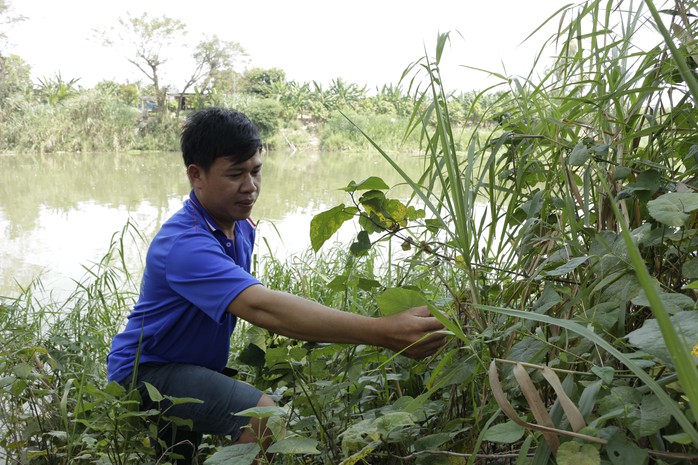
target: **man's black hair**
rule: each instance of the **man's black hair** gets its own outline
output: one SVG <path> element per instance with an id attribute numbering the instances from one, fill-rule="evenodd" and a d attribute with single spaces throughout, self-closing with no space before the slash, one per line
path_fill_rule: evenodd
<path id="1" fill-rule="evenodd" d="M 223 156 L 232 158 L 236 163 L 244 162 L 252 157 L 261 149 L 262 145 L 258 130 L 252 121 L 245 115 L 239 111 L 220 108 L 208 108 L 193 113 L 184 124 L 181 135 L 181 148 L 185 167 L 195 163 L 207 172 L 216 158 Z"/>

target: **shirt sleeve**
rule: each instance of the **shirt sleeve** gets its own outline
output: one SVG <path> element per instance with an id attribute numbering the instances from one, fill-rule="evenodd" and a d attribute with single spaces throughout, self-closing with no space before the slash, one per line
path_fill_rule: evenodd
<path id="1" fill-rule="evenodd" d="M 187 234 L 177 239 L 168 255 L 165 270 L 166 278 L 173 291 L 191 303 L 215 321 L 220 322 L 229 305 L 243 290 L 252 285 L 261 283 L 226 254 L 220 244 L 213 237 L 202 234 Z"/>

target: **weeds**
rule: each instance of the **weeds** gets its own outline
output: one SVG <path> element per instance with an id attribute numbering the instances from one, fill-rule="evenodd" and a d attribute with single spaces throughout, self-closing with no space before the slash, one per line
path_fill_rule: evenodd
<path id="1" fill-rule="evenodd" d="M 503 78 L 498 129 L 481 140 L 477 130 L 462 150 L 456 140 L 448 95 L 444 91 L 438 62 L 450 37 L 440 35 L 435 56 L 413 65 L 412 72 L 426 76 L 426 86 L 416 88 L 412 130 L 421 134 L 428 166 L 420 178 L 409 177 L 379 143 L 373 145 L 414 190 L 415 204 L 424 206 L 426 215 L 399 216 L 408 206 L 391 207 L 381 194 L 380 179 L 368 187 L 348 186 L 347 191 L 363 193 L 353 206 L 341 210 L 344 220 L 357 215 L 363 228 L 354 245 L 362 250 L 384 240 L 399 238 L 414 252 L 413 267 L 400 287 L 406 301 L 416 288 L 457 339 L 457 348 L 441 355 L 448 361 L 469 360 L 474 376 L 459 386 L 461 399 L 475 406 L 467 434 L 447 447 L 453 452 L 470 453 L 468 462 L 516 447 L 516 460 L 543 463 L 586 459 L 591 463 L 645 463 L 651 460 L 695 460 L 696 432 L 693 391 L 698 380 L 691 349 L 694 345 L 695 296 L 690 269 L 695 258 L 695 133 L 684 124 L 695 121 L 696 63 L 686 39 L 696 27 L 689 14 L 696 4 L 676 1 L 675 9 L 657 11 L 652 2 L 620 8 L 592 1 L 558 11 L 560 27 L 549 43 L 558 45 L 559 59 L 539 80 Z M 632 40 L 651 17 L 663 34 L 653 48 L 643 52 Z M 417 271 L 430 263 L 437 287 Z M 450 372 L 435 369 L 430 377 L 449 379 Z"/>

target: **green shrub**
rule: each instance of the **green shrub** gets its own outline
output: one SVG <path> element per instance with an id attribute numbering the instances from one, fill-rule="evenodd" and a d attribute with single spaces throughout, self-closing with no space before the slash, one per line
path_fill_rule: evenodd
<path id="1" fill-rule="evenodd" d="M 263 141 L 267 141 L 272 139 L 277 134 L 280 124 L 281 104 L 273 99 L 253 99 L 246 107 L 243 111 L 255 124 L 258 128 Z"/>

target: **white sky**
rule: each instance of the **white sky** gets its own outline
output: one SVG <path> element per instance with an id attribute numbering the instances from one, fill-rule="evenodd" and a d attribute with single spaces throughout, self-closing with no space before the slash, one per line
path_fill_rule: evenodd
<path id="1" fill-rule="evenodd" d="M 558 24 L 552 24 L 546 33 L 536 35 L 530 43 L 519 45 L 524 38 L 560 7 L 575 1 L 551 0 L 356 0 L 349 2 L 310 0 L 248 0 L 244 1 L 190 0 L 10 0 L 15 12 L 29 18 L 9 31 L 10 52 L 18 54 L 31 65 L 34 78 L 52 77 L 58 73 L 66 80 L 80 78 L 79 84 L 87 88 L 104 79 L 113 79 L 120 82 L 146 80 L 120 53 L 102 46 L 92 33 L 93 29 L 115 26 L 117 17 L 138 16 L 146 10 L 151 16 L 166 16 L 183 21 L 188 27 L 187 41 L 194 46 L 204 33 L 240 43 L 248 53 L 252 66 L 284 69 L 288 79 L 303 82 L 319 81 L 326 84 L 338 76 L 351 83 L 368 85 L 369 91 L 388 83 L 397 83 L 404 69 L 427 52 L 433 56 L 437 32 L 453 31 L 451 45 L 446 48 L 444 70 L 446 87 L 467 90 L 484 87 L 486 74 L 465 71 L 461 65 L 482 68 L 509 75 L 527 74 L 542 43 Z M 170 60 L 165 82 L 179 88 L 188 73 L 175 71 L 176 66 L 184 67 L 191 52 L 184 52 Z"/>

